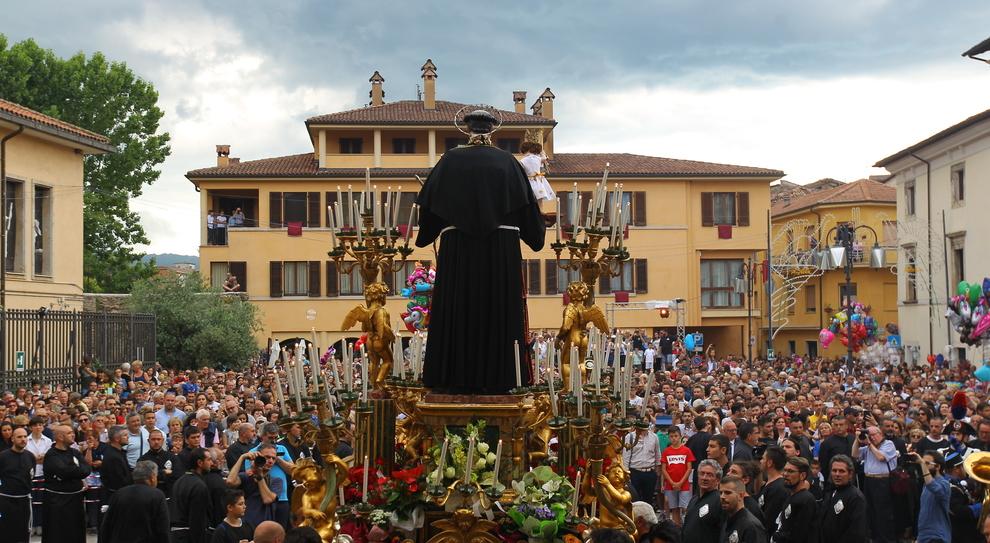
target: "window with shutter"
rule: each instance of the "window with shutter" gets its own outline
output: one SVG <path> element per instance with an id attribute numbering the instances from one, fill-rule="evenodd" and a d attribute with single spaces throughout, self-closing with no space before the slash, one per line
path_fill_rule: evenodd
<path id="1" fill-rule="evenodd" d="M 319 297 L 321 294 L 321 276 L 320 261 L 309 261 L 308 295 L 311 297 Z"/>
<path id="2" fill-rule="evenodd" d="M 638 191 L 632 193 L 633 197 L 632 214 L 632 224 L 635 226 L 647 226 L 646 209 L 646 191 Z"/>
<path id="3" fill-rule="evenodd" d="M 713 193 L 709 192 L 701 192 L 701 208 L 702 226 L 714 226 L 714 208 Z"/>
<path id="4" fill-rule="evenodd" d="M 592 195 L 592 191 L 580 191 L 581 201 L 581 205 L 579 218 L 580 224 L 584 224 L 588 213 L 591 201 Z"/>
<path id="5" fill-rule="evenodd" d="M 282 201 L 282 192 L 270 192 L 269 212 L 270 218 L 270 228 L 279 228 L 283 227 L 282 216 L 282 210 L 283 206 Z"/>
<path id="6" fill-rule="evenodd" d="M 546 294 L 550 295 L 559 294 L 558 283 L 558 278 L 557 280 L 558 273 L 557 264 L 555 259 L 548 259 L 544 261 L 544 267 L 545 281 L 544 285 Z"/>
<path id="7" fill-rule="evenodd" d="M 634 272 L 635 287 L 635 292 L 639 294 L 647 293 L 648 289 L 648 278 L 647 259 L 634 259 L 635 273 Z"/>
<path id="8" fill-rule="evenodd" d="M 272 261 L 270 264 L 270 297 L 281 297 L 283 293 L 282 284 L 283 284 L 282 277 L 282 261 Z"/>
<path id="9" fill-rule="evenodd" d="M 337 200 L 336 192 L 325 192 L 326 206 L 326 211 L 325 222 L 329 228 L 330 224 L 334 224 L 334 219 L 331 218 L 332 209 Z M 338 228 L 341 225 L 337 225 Z"/>
<path id="10" fill-rule="evenodd" d="M 321 212 L 320 213 L 321 205 L 320 192 L 309 192 L 307 195 L 308 217 L 307 226 L 311 228 L 319 228 L 321 224 L 320 222 Z"/>
<path id="11" fill-rule="evenodd" d="M 599 278 L 599 294 L 603 295 L 608 294 L 612 292 L 612 278 L 607 275 L 609 274 L 602 274 Z"/>
<path id="12" fill-rule="evenodd" d="M 298 222 L 304 225 L 307 224 L 307 192 L 283 192 L 284 203 L 283 218 L 286 224 L 294 222 Z"/>
<path id="13" fill-rule="evenodd" d="M 531 259 L 526 261 L 527 270 L 528 294 L 531 295 L 537 295 L 541 294 L 540 281 L 540 261 L 537 259 Z"/>
<path id="14" fill-rule="evenodd" d="M 339 289 L 336 263 L 332 261 L 326 261 L 326 277 L 327 283 L 326 295 L 329 297 L 335 297 L 339 296 Z"/>
<path id="15" fill-rule="evenodd" d="M 229 262 L 229 273 L 235 276 L 237 283 L 241 286 L 235 291 L 240 292 L 247 292 L 248 286 L 246 271 L 246 262 Z"/>
<path id="16" fill-rule="evenodd" d="M 750 226 L 750 220 L 749 197 L 749 192 L 737 192 L 736 196 L 737 214 L 736 212 L 737 224 L 739 226 Z"/>

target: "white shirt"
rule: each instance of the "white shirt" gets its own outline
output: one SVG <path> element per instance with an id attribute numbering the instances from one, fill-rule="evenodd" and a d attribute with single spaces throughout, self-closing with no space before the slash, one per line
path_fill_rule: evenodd
<path id="1" fill-rule="evenodd" d="M 26 450 L 34 455 L 42 455 L 46 454 L 53 444 L 52 440 L 43 434 L 41 434 L 39 440 L 34 440 L 33 433 L 28 435 L 25 450 Z M 34 477 L 41 477 L 44 475 L 43 470 L 43 464 L 36 464 L 34 471 Z"/>
<path id="2" fill-rule="evenodd" d="M 645 357 L 645 368 L 648 370 L 652 370 L 654 367 L 654 361 L 656 352 L 652 346 L 648 347 L 644 353 Z"/>
<path id="3" fill-rule="evenodd" d="M 659 441 L 656 436 L 648 431 L 641 436 L 637 436 L 638 431 L 629 433 L 625 437 L 625 443 L 630 444 L 634 444 L 631 449 L 624 449 L 623 454 L 623 459 L 624 465 L 631 469 L 635 469 L 639 471 L 654 471 L 659 464 L 660 458 Z"/>
<path id="4" fill-rule="evenodd" d="M 142 426 L 137 434 L 132 434 L 128 430 L 128 441 L 126 451 L 126 455 L 129 466 L 133 469 L 141 456 L 151 448 L 148 441 L 149 434 L 147 430 Z"/>

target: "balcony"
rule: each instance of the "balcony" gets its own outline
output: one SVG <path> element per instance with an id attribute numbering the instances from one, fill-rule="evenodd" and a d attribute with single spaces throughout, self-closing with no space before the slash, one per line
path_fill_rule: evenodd
<path id="1" fill-rule="evenodd" d="M 258 189 L 220 189 L 206 191 L 205 202 L 207 216 L 204 220 L 203 227 L 205 231 L 205 245 L 212 245 L 223 246 L 228 244 L 230 230 L 244 228 L 258 228 Z"/>

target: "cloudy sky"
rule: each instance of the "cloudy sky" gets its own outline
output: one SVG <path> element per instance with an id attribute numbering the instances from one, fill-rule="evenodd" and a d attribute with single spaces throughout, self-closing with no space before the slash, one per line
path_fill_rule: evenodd
<path id="1" fill-rule="evenodd" d="M 624 152 L 778 168 L 799 184 L 825 177 L 852 180 L 879 172 L 869 167 L 879 159 L 989 106 L 990 67 L 961 57 L 960 53 L 990 35 L 990 11 L 983 0 L 737 0 L 482 2 L 187 1 L 36 1 L 5 4 L 0 29 L 12 42 L 31 37 L 62 55 L 98 51 L 123 62 L 158 88 L 166 115 L 162 127 L 172 135 L 172 155 L 163 166 L 160 180 L 133 202 L 152 240 L 147 251 L 197 254 L 198 199 L 184 172 L 215 163 L 214 144 L 227 143 L 244 160 L 311 151 L 302 121 L 308 116 L 362 106 L 367 102 L 368 78 L 375 69 L 383 73 L 387 100 L 414 99 L 421 65 L 430 56 L 438 67 L 438 97 L 455 101 L 485 102 L 511 110 L 511 91 L 529 90 L 531 100 L 548 85 L 556 95 L 556 150 L 574 152 Z"/>

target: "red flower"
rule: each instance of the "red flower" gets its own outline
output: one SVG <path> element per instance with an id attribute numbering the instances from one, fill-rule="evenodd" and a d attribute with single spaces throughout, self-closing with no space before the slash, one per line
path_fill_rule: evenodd
<path id="1" fill-rule="evenodd" d="M 586 469 L 587 467 L 587 462 L 586 458 L 582 457 L 579 457 L 577 461 L 577 465 L 582 469 Z"/>
<path id="2" fill-rule="evenodd" d="M 410 482 L 408 488 L 411 493 L 415 493 L 418 492 L 418 485 L 415 481 L 411 483 Z"/>
<path id="3" fill-rule="evenodd" d="M 385 464 L 383 459 L 379 457 L 380 458 L 376 458 L 375 463 L 375 465 L 380 467 L 385 465 L 383 464 Z"/>
<path id="4" fill-rule="evenodd" d="M 407 484 L 411 484 L 418 480 L 424 470 L 424 465 L 421 464 L 414 468 L 406 470 L 399 470 L 393 471 L 391 475 L 393 479 L 404 482 Z"/>

